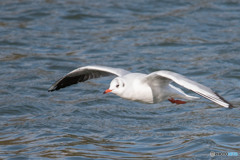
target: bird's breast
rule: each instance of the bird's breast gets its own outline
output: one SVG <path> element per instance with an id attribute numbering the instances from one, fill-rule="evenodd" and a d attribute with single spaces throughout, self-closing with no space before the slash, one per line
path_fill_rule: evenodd
<path id="1" fill-rule="evenodd" d="M 152 90 L 150 86 L 149 85 L 145 83 L 141 83 L 141 81 L 137 80 L 129 86 L 128 87 L 125 91 L 123 95 L 121 97 L 129 100 L 136 101 L 144 103 L 154 103 Z"/>

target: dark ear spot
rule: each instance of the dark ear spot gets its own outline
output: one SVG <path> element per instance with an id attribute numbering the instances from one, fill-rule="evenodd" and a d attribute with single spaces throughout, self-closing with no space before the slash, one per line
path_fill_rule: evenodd
<path id="1" fill-rule="evenodd" d="M 125 87 L 125 83 L 123 83 L 123 87 Z"/>

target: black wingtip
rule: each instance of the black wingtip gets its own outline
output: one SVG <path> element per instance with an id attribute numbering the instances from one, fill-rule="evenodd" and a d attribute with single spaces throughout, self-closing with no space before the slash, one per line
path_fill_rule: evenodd
<path id="1" fill-rule="evenodd" d="M 48 90 L 48 92 L 52 92 L 58 89 L 57 88 L 54 84 L 53 86 L 51 86 Z"/>
<path id="2" fill-rule="evenodd" d="M 229 109 L 236 108 L 234 106 L 222 97 L 217 93 L 215 92 L 216 95 L 223 101 L 229 105 L 228 107 Z"/>
<path id="3" fill-rule="evenodd" d="M 230 103 L 228 108 L 231 109 L 236 108 L 231 104 Z"/>
<path id="4" fill-rule="evenodd" d="M 48 89 L 48 92 L 53 92 L 55 90 L 52 90 Z"/>

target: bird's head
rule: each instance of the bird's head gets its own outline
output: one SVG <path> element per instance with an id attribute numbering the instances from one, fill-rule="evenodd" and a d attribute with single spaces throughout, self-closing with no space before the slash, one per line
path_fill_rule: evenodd
<path id="1" fill-rule="evenodd" d="M 123 79 L 119 77 L 116 78 L 111 81 L 109 89 L 105 90 L 104 93 L 105 94 L 111 92 L 117 95 L 120 95 L 124 92 L 125 88 L 125 83 Z"/>

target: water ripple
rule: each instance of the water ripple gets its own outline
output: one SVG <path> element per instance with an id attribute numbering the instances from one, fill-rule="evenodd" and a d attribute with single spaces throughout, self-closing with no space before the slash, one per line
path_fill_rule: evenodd
<path id="1" fill-rule="evenodd" d="M 0 74 L 1 78 L 0 85 L 0 158 L 5 159 L 210 159 L 210 152 L 240 152 L 239 146 L 240 142 L 239 110 L 240 100 L 239 90 L 240 34 L 239 2 L 226 0 L 218 1 L 160 1 L 152 0 L 126 1 L 98 0 L 88 1 L 38 0 L 34 1 L 0 1 L 0 48 Z M 108 87 L 112 77 L 95 80 L 65 88 L 57 92 L 48 93 L 47 90 L 54 81 L 77 67 L 92 64 L 104 65 L 123 68 L 130 71 L 148 73 L 161 69 L 165 69 L 181 73 L 205 85 L 210 87 L 232 103 L 238 108 L 228 110 L 203 99 L 182 105 L 173 105 L 166 101 L 159 104 L 150 105 L 124 100 L 112 94 L 106 95 L 101 94 Z"/>

